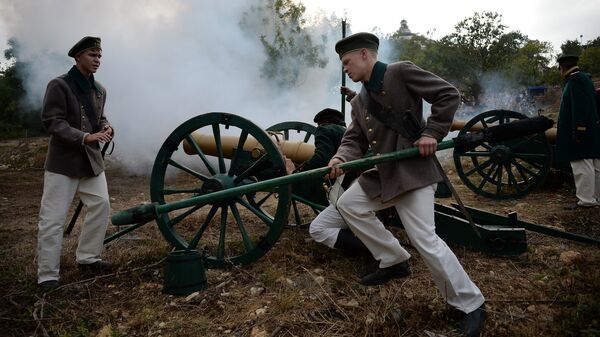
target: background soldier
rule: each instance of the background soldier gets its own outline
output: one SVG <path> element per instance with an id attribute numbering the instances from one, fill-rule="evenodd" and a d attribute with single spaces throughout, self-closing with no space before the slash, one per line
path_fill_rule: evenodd
<path id="1" fill-rule="evenodd" d="M 560 73 L 565 82 L 558 119 L 556 147 L 555 153 L 558 161 L 569 161 L 572 168 L 576 189 L 577 202 L 565 207 L 565 209 L 590 208 L 600 205 L 600 124 L 594 87 L 589 74 L 581 72 L 577 65 L 578 57 L 573 55 L 562 55 L 558 59 Z"/>
<path id="2" fill-rule="evenodd" d="M 52 80 L 48 84 L 43 103 L 41 118 L 44 126 L 50 135 L 50 140 L 45 165 L 43 196 L 41 202 L 37 252 L 38 266 L 38 284 L 45 290 L 58 287 L 62 238 L 62 228 L 75 193 L 79 192 L 82 201 L 87 208 L 87 213 L 82 227 L 76 252 L 76 260 L 81 271 L 105 272 L 110 270 L 111 264 L 100 259 L 110 211 L 109 198 L 102 157 L 99 143 L 111 142 L 113 131 L 104 114 L 106 91 L 102 85 L 94 79 L 94 73 L 99 69 L 102 52 L 100 38 L 86 36 L 69 49 L 68 56 L 73 57 L 76 63 L 67 73 Z"/>

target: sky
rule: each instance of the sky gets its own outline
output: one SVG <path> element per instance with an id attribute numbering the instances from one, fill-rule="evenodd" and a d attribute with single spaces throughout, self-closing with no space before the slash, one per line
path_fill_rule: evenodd
<path id="1" fill-rule="evenodd" d="M 267 56 L 256 32 L 250 32 L 239 23 L 248 14 L 250 6 L 259 4 L 262 0 L 235 0 L 227 1 L 205 0 L 0 0 L 0 49 L 5 51 L 8 38 L 16 37 L 20 44 L 18 58 L 30 65 L 23 77 L 28 94 L 27 103 L 35 107 L 41 106 L 46 85 L 51 79 L 68 71 L 74 62 L 65 53 L 84 35 L 102 36 L 103 60 L 96 77 L 107 89 L 106 113 L 116 132 L 114 156 L 133 171 L 143 173 L 148 171 L 162 142 L 179 125 L 188 119 L 203 113 L 214 111 L 230 112 L 246 117 L 263 129 L 280 122 L 295 120 L 310 123 L 317 112 L 326 107 L 340 108 L 340 63 L 333 46 L 341 34 L 324 24 L 319 25 L 318 18 L 347 17 L 353 32 L 370 31 L 376 26 L 383 35 L 397 31 L 402 19 L 406 19 L 412 32 L 438 38 L 452 32 L 456 23 L 478 11 L 494 11 L 503 15 L 503 22 L 512 30 L 519 30 L 530 38 L 551 42 L 556 50 L 566 39 L 575 39 L 582 35 L 584 42 L 600 35 L 600 0 L 581 0 L 473 1 L 469 0 L 437 1 L 426 0 L 406 1 L 303 0 L 311 21 L 318 23 L 310 30 L 316 40 L 326 36 L 324 55 L 328 62 L 324 68 L 301 68 L 300 81 L 292 88 L 276 87 L 259 72 Z"/>
<path id="2" fill-rule="evenodd" d="M 353 31 L 372 31 L 373 27 L 377 27 L 384 33 L 390 33 L 397 30 L 402 19 L 407 20 L 411 32 L 437 39 L 453 32 L 456 24 L 476 12 L 491 11 L 502 15 L 502 22 L 511 30 L 518 30 L 532 39 L 550 42 L 557 52 L 563 41 L 581 39 L 585 42 L 600 36 L 600 0 L 503 0 L 499 1 L 479 0 L 454 0 L 450 1 L 418 0 L 411 1 L 401 0 L 392 1 L 382 0 L 303 0 L 309 14 L 321 11 L 328 13 L 334 13 L 339 17 L 345 17 L 352 23 Z"/>

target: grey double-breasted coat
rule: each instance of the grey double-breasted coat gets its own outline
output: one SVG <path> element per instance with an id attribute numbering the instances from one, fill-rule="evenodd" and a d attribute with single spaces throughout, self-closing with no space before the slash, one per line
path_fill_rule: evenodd
<path id="1" fill-rule="evenodd" d="M 431 114 L 425 123 L 422 133 L 435 138 L 440 141 L 447 135 L 460 100 L 459 91 L 446 81 L 430 72 L 424 70 L 409 61 L 390 63 L 384 72 L 373 72 L 370 81 L 363 86 L 363 90 L 367 90 L 370 97 L 382 105 L 385 113 L 411 114 L 414 119 L 419 121 L 423 120 L 423 99 L 431 104 Z M 384 203 L 406 192 L 441 181 L 442 177 L 435 164 L 432 157 L 418 157 L 380 164 L 362 174 L 358 181 L 368 196 L 372 198 L 380 196 Z M 368 104 L 361 93 L 351 101 L 352 111 L 352 120 L 334 157 L 347 161 L 361 158 L 370 146 L 375 155 L 414 147 L 413 142 L 380 122 L 368 111 Z"/>
<path id="2" fill-rule="evenodd" d="M 67 73 L 50 81 L 44 97 L 41 117 L 44 127 L 51 136 L 44 169 L 48 171 L 72 177 L 96 176 L 104 171 L 104 164 L 99 144 L 98 142 L 84 144 L 83 139 L 86 133 L 93 133 L 92 126 L 83 104 L 78 101 L 77 97 L 66 80 Z M 89 95 L 95 117 L 100 130 L 109 124 L 104 114 L 104 107 L 106 99 L 106 89 L 97 81 L 92 82 L 94 87 L 85 88 L 86 85 L 91 86 L 89 82 L 84 82 L 80 79 L 76 82 Z M 68 74 L 77 74 L 78 70 L 74 66 Z"/>

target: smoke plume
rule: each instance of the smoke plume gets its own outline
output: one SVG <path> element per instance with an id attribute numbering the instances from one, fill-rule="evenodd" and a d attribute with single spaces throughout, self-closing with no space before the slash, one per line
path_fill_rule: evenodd
<path id="1" fill-rule="evenodd" d="M 298 85 L 288 89 L 277 88 L 260 74 L 260 68 L 267 57 L 259 40 L 261 32 L 245 32 L 239 22 L 251 5 L 260 1 L 195 1 L 173 0 L 124 1 L 114 0 L 101 1 L 49 0 L 37 1 L 5 0 L 0 5 L 0 16 L 8 38 L 16 38 L 19 46 L 16 54 L 19 60 L 27 63 L 30 67 L 24 77 L 29 104 L 40 107 L 47 81 L 68 71 L 73 62 L 66 54 L 72 45 L 82 37 L 88 35 L 101 37 L 103 50 L 102 65 L 95 76 L 107 89 L 107 103 L 105 111 L 116 131 L 114 155 L 131 170 L 140 173 L 148 172 L 158 150 L 169 133 L 184 121 L 199 114 L 214 111 L 230 112 L 246 117 L 264 129 L 282 121 L 298 120 L 310 123 L 315 113 L 325 107 L 339 108 L 340 63 L 333 49 L 333 45 L 341 32 L 334 32 L 324 15 L 313 19 L 314 41 L 326 41 L 325 56 L 329 60 L 326 67 L 304 69 Z"/>

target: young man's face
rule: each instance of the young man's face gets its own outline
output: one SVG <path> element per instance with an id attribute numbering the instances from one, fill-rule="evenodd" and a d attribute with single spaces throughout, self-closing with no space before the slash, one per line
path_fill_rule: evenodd
<path id="1" fill-rule="evenodd" d="M 81 71 L 90 74 L 95 73 L 98 69 L 100 65 L 100 60 L 102 56 L 102 50 L 95 48 L 91 48 L 93 49 L 88 49 L 82 52 L 75 57 L 78 67 Z"/>
<path id="2" fill-rule="evenodd" d="M 366 81 L 370 80 L 365 76 L 369 73 L 367 58 L 368 54 L 368 50 L 364 49 L 355 50 L 347 53 L 342 56 L 341 61 L 343 66 L 343 70 L 349 77 L 353 82 Z"/>

